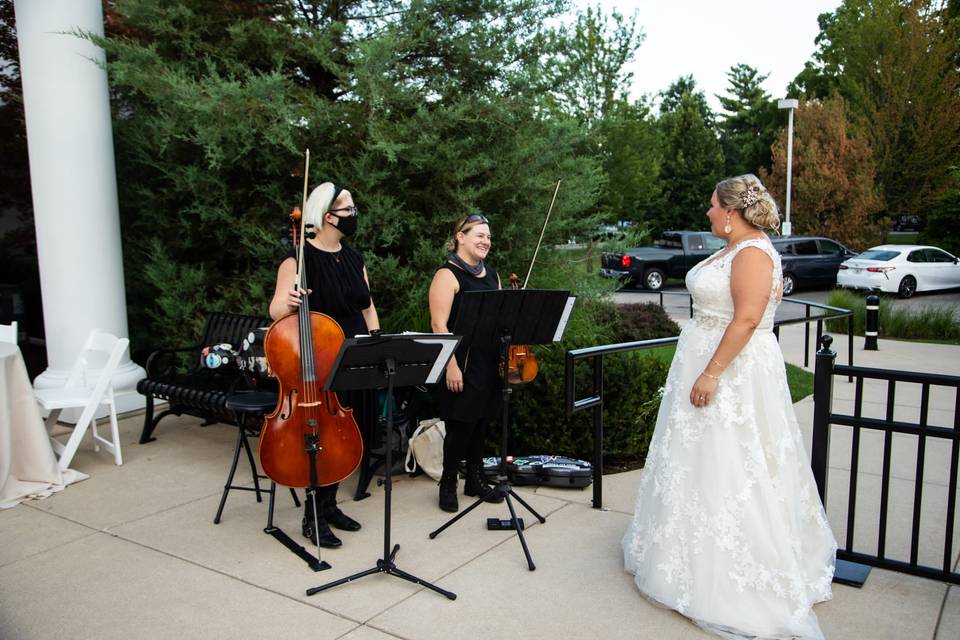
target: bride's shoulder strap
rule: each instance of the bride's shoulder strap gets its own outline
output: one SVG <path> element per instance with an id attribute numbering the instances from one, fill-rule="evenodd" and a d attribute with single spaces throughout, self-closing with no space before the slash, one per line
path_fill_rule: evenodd
<path id="1" fill-rule="evenodd" d="M 780 261 L 779 254 L 773 246 L 769 238 L 764 237 L 762 238 L 751 238 L 742 241 L 737 244 L 730 253 L 731 255 L 731 260 L 742 250 L 748 247 L 755 247 L 766 253 L 773 263 L 775 269 L 779 267 Z"/>

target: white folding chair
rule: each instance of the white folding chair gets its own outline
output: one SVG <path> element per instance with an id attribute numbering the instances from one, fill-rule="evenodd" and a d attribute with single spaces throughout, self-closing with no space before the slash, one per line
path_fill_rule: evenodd
<path id="1" fill-rule="evenodd" d="M 68 468 L 87 428 L 92 427 L 94 450 L 99 451 L 101 445 L 114 454 L 115 465 L 122 465 L 121 450 L 112 382 L 112 377 L 129 343 L 128 339 L 119 337 L 93 329 L 73 367 L 64 387 L 56 388 L 34 389 L 35 396 L 40 405 L 51 412 L 46 421 L 47 432 L 51 435 L 63 408 L 81 408 L 81 413 L 65 445 L 50 435 L 50 439 L 54 450 L 59 456 L 58 465 L 62 471 Z M 96 413 L 101 406 L 108 406 L 112 438 L 107 439 L 99 435 L 97 430 Z M 90 369 L 100 367 L 95 377 Z"/>
<path id="2" fill-rule="evenodd" d="M 0 342 L 12 343 L 16 345 L 18 341 L 18 325 L 16 321 L 14 321 L 9 325 L 0 324 Z"/>

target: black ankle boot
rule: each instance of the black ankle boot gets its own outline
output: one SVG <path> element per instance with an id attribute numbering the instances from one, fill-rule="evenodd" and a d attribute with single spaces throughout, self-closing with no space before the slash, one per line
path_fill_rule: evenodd
<path id="1" fill-rule="evenodd" d="M 450 512 L 457 512 L 459 508 L 457 494 L 458 475 L 456 471 L 450 472 L 445 470 L 439 482 L 439 506 L 443 511 Z"/>
<path id="2" fill-rule="evenodd" d="M 486 495 L 485 502 L 495 503 L 499 503 L 503 501 L 503 496 L 495 491 L 487 494 L 489 487 L 481 473 L 481 465 L 468 463 L 467 465 L 464 494 L 471 497 L 478 497 Z"/>
<path id="3" fill-rule="evenodd" d="M 314 515 L 313 502 L 308 494 L 305 504 L 304 515 L 301 522 L 303 536 L 311 540 L 314 545 L 318 545 L 325 548 L 336 548 L 341 546 L 342 542 L 331 530 L 322 512 L 316 520 L 316 525 L 319 531 L 314 530 L 315 522 Z"/>
<path id="4" fill-rule="evenodd" d="M 346 531 L 357 531 L 361 529 L 361 524 L 343 513 L 338 507 L 336 503 L 336 496 L 335 495 L 324 496 L 321 502 L 321 513 L 328 524 L 338 529 Z"/>

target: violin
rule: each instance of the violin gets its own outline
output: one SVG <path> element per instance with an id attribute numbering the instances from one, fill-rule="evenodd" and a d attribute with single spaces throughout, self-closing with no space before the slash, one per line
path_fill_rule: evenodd
<path id="1" fill-rule="evenodd" d="M 270 326 L 264 339 L 264 351 L 270 369 L 278 380 L 280 389 L 277 407 L 265 418 L 259 441 L 259 457 L 264 474 L 282 486 L 301 488 L 332 485 L 349 476 L 359 465 L 363 452 L 362 438 L 352 410 L 341 405 L 335 392 L 322 389 L 345 337 L 343 331 L 335 320 L 325 314 L 309 311 L 309 295 L 303 263 L 304 219 L 296 208 L 292 216 L 294 245 L 297 249 L 297 274 L 295 286 L 303 294 L 298 310 L 279 319 Z M 304 177 L 303 204 L 306 200 L 309 153 L 307 149 Z M 301 231 L 297 235 L 297 222 Z"/>
<path id="2" fill-rule="evenodd" d="M 535 355 L 528 345 L 519 345 L 511 344 L 508 350 L 508 371 L 507 375 L 509 384 L 519 384 L 531 382 L 536 376 L 539 370 L 539 364 Z M 511 273 L 510 277 L 511 289 L 519 289 L 519 276 Z"/>
<path id="3" fill-rule="evenodd" d="M 510 384 L 519 384 L 531 382 L 536 376 L 539 370 L 539 364 L 535 355 L 528 345 L 515 345 L 511 344 L 508 351 L 507 366 L 507 379 Z M 536 258 L 543 239 L 546 227 L 554 205 L 561 181 L 558 180 L 541 232 L 536 248 L 523 284 L 522 289 L 526 288 Z M 512 273 L 510 279 L 511 289 L 519 289 L 519 276 Z"/>

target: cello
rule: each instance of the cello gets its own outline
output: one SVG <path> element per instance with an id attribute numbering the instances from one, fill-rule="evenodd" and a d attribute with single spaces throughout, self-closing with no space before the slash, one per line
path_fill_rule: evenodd
<path id="1" fill-rule="evenodd" d="M 359 465 L 363 452 L 363 441 L 352 410 L 341 405 L 335 392 L 322 389 L 344 339 L 343 331 L 337 322 L 325 314 L 309 311 L 309 291 L 303 266 L 303 243 L 305 239 L 305 216 L 300 215 L 300 232 L 293 237 L 297 253 L 297 273 L 295 287 L 301 291 L 302 297 L 298 310 L 275 321 L 268 330 L 264 340 L 265 357 L 280 387 L 277 407 L 265 418 L 259 441 L 259 458 L 263 471 L 270 479 L 283 486 L 301 488 L 333 485 L 349 476 Z M 302 204 L 306 204 L 309 157 L 307 149 Z"/>
<path id="2" fill-rule="evenodd" d="M 539 365 L 538 361 L 528 345 L 517 345 L 511 344 L 508 351 L 507 366 L 507 374 L 508 382 L 512 384 L 530 383 L 536 376 L 539 370 Z M 561 180 L 558 180 L 541 232 L 537 245 L 522 287 L 519 286 L 519 277 L 515 274 L 510 275 L 511 289 L 526 289 L 535 260 L 542 242 L 547 224 L 559 190 Z"/>

